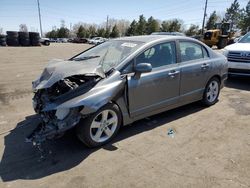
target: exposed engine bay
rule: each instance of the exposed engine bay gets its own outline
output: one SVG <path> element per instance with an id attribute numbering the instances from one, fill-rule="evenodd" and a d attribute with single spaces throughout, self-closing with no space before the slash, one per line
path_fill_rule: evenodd
<path id="1" fill-rule="evenodd" d="M 33 103 L 33 107 L 36 113 L 40 115 L 42 121 L 36 129 L 27 137 L 27 141 L 32 142 L 34 145 L 39 144 L 47 139 L 50 139 L 61 136 L 66 131 L 74 127 L 80 120 L 83 115 L 80 112 L 83 107 L 79 106 L 71 109 L 67 108 L 59 108 L 55 110 L 46 110 L 46 107 L 52 105 L 59 105 L 69 100 L 85 93 L 95 86 L 98 81 L 101 80 L 101 77 L 96 75 L 74 75 L 60 80 L 48 88 L 45 88 L 34 91 Z"/>

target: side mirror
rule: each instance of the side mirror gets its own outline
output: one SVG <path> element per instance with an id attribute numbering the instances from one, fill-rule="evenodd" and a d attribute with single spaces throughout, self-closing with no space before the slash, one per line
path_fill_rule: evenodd
<path id="1" fill-rule="evenodd" d="M 137 64 L 135 67 L 135 78 L 138 79 L 140 78 L 141 73 L 145 73 L 153 71 L 152 70 L 152 65 L 149 63 L 139 63 L 141 64 Z"/>

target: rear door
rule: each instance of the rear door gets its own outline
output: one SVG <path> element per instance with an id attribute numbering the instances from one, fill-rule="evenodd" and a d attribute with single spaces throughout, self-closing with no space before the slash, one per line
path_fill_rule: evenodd
<path id="1" fill-rule="evenodd" d="M 212 67 L 212 65 L 207 51 L 203 46 L 198 43 L 190 41 L 179 41 L 180 63 L 181 78 L 180 81 L 180 99 L 184 101 L 190 101 L 198 99 L 202 97 L 205 86 L 210 74 Z"/>

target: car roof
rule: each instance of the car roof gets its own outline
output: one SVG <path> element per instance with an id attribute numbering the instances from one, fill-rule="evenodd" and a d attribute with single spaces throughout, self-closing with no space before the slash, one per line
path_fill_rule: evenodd
<path id="1" fill-rule="evenodd" d="M 124 37 L 118 38 L 113 40 L 120 40 L 129 41 L 142 42 L 147 43 L 155 41 L 164 40 L 168 40 L 169 38 L 169 40 L 173 39 L 171 40 L 182 39 L 187 39 L 192 40 L 191 38 L 183 36 L 179 36 L 165 35 L 141 35 L 143 36 L 138 36 Z"/>

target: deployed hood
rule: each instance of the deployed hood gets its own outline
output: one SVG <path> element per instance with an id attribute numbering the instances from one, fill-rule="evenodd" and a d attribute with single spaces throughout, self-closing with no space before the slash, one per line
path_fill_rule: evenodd
<path id="1" fill-rule="evenodd" d="M 48 88 L 52 86 L 55 83 L 63 79 L 64 78 L 75 75 L 87 74 L 89 75 L 94 74 L 92 75 L 97 75 L 103 78 L 105 77 L 102 67 L 98 65 L 100 63 L 94 59 L 85 60 L 81 61 L 68 61 L 57 59 L 53 60 L 51 60 L 45 68 L 43 72 L 39 78 L 32 83 L 33 85 L 33 89 L 37 90 L 39 89 Z"/>
<path id="2" fill-rule="evenodd" d="M 232 51 L 250 51 L 250 43 L 239 43 L 241 42 L 233 44 L 232 44 L 224 48 L 227 50 Z"/>

